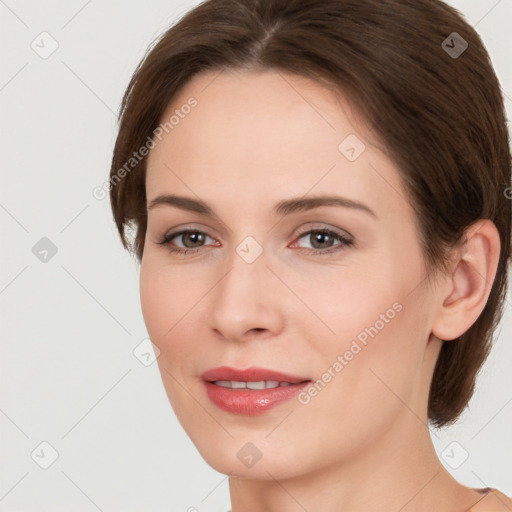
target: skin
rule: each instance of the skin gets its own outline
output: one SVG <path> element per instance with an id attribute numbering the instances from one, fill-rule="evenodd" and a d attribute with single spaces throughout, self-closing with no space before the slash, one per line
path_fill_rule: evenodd
<path id="1" fill-rule="evenodd" d="M 414 210 L 407 199 L 396 168 L 371 137 L 371 130 L 359 119 L 348 101 L 304 77 L 274 71 L 250 72 L 223 71 L 195 76 L 173 100 L 161 119 L 167 119 L 193 95 L 199 104 L 149 152 L 146 187 L 148 205 L 158 195 L 172 193 L 206 201 L 216 214 L 208 216 L 163 204 L 150 209 L 140 276 L 141 307 L 149 335 L 160 351 L 158 362 L 165 390 L 179 421 L 208 464 L 228 475 L 233 512 L 264 510 L 286 512 L 313 510 L 320 512 L 403 511 L 465 512 L 482 497 L 480 493 L 459 484 L 442 466 L 434 450 L 427 424 L 427 396 L 441 340 L 453 340 L 472 326 L 485 305 L 495 275 L 500 248 L 498 232 L 492 222 L 483 219 L 470 228 L 466 244 L 453 252 L 451 272 L 427 275 Z M 220 366 L 266 368 L 318 380 L 363 330 L 375 323 L 396 302 L 402 308 L 322 390 L 305 405 L 293 398 L 254 418 L 219 410 L 207 397 L 200 376 L 207 369 Z M 271 211 L 276 202 L 294 197 L 335 194 L 366 204 L 376 215 L 345 207 L 327 206 L 279 217 Z M 191 228 L 207 235 L 202 242 L 180 235 L 168 244 L 178 248 L 200 248 L 196 253 L 180 255 L 157 243 L 168 233 Z M 337 147 L 350 134 L 356 134 L 367 148 L 355 161 L 349 161 Z M 248 235 L 254 238 L 264 251 L 253 263 L 247 263 L 235 250 Z M 353 239 L 355 244 L 345 246 L 336 238 L 319 241 L 307 231 L 327 227 Z M 263 456 L 248 469 L 236 455 L 247 442 L 253 443 Z"/>

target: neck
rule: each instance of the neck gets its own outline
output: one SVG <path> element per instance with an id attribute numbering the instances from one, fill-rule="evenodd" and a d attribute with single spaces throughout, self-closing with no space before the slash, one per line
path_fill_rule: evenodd
<path id="1" fill-rule="evenodd" d="M 264 510 L 268 512 L 302 512 L 306 511 L 325 512 L 360 512 L 377 509 L 381 512 L 429 512 L 433 510 L 440 512 L 465 512 L 482 497 L 478 492 L 460 485 L 446 470 L 439 461 L 426 424 L 408 410 L 392 429 L 374 443 L 367 444 L 356 457 L 331 467 L 321 467 L 307 474 L 294 475 L 285 477 L 253 480 L 240 477 L 229 477 L 232 512 L 243 512 Z"/>

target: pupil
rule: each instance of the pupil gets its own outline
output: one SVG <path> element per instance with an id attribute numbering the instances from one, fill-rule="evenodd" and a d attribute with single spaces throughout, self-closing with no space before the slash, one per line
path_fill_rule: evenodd
<path id="1" fill-rule="evenodd" d="M 199 240 L 192 240 L 192 244 L 193 243 L 198 241 L 201 242 L 202 234 L 200 233 L 187 233 L 185 236 L 185 238 L 189 237 L 193 239 L 196 238 Z M 187 245 L 186 243 L 185 245 Z"/>
<path id="2" fill-rule="evenodd" d="M 315 243 L 318 242 L 321 244 L 322 244 L 322 239 L 325 243 L 325 239 L 329 240 L 330 235 L 326 233 L 316 233 L 318 234 L 314 235 Z M 315 245 L 314 243 L 313 245 Z"/>

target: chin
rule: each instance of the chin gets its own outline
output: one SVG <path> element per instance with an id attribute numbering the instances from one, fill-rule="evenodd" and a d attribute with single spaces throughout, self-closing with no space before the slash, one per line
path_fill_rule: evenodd
<path id="1" fill-rule="evenodd" d="M 272 446 L 256 440 L 252 443 L 249 435 L 242 438 L 230 438 L 223 442 L 212 442 L 211 436 L 201 435 L 199 440 L 196 435 L 190 438 L 206 463 L 218 472 L 231 476 L 262 480 L 285 479 L 299 476 L 307 471 L 304 453 L 299 450 L 295 450 L 293 446 L 288 446 L 290 453 L 280 447 Z M 298 452 L 301 452 L 300 463 L 297 459 Z"/>

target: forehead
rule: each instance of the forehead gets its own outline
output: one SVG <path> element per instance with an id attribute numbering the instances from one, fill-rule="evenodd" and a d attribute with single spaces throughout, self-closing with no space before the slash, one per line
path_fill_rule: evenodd
<path id="1" fill-rule="evenodd" d="M 274 70 L 255 72 L 229 70 L 222 72 L 210 71 L 193 77 L 172 101 L 161 117 L 162 125 L 183 109 L 190 110 L 186 106 L 191 97 L 198 103 L 188 114 L 180 116 L 179 123 L 172 128 L 169 139 L 174 139 L 177 146 L 186 143 L 197 145 L 204 152 L 219 148 L 226 157 L 234 157 L 237 151 L 248 156 L 247 151 L 260 157 L 261 147 L 265 144 L 265 153 L 275 158 L 276 154 L 287 154 L 291 156 L 302 148 L 302 153 L 314 151 L 323 141 L 323 148 L 337 149 L 339 138 L 350 133 L 367 131 L 356 117 L 347 101 L 340 102 L 335 94 L 318 83 L 307 78 Z"/>
<path id="2" fill-rule="evenodd" d="M 316 82 L 304 77 L 276 71 L 255 72 L 215 71 L 197 75 L 182 88 L 161 117 L 161 124 L 174 117 L 173 127 L 158 140 L 149 155 L 146 187 L 148 199 L 164 192 L 188 192 L 209 199 L 214 189 L 220 200 L 248 200 L 252 205 L 257 197 L 275 202 L 287 197 L 334 192 L 358 199 L 366 199 L 385 208 L 389 206 L 396 209 L 401 187 L 397 173 L 391 161 L 375 147 L 369 137 L 369 130 L 363 119 L 359 118 L 348 101 Z M 184 108 L 192 97 L 196 102 L 193 108 Z"/>

